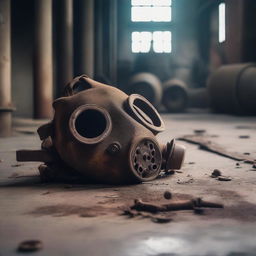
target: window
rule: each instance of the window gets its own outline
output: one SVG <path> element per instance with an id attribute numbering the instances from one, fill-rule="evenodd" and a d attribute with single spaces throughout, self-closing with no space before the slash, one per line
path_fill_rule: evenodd
<path id="1" fill-rule="evenodd" d="M 148 31 L 133 31 L 131 34 L 131 48 L 133 53 L 146 53 L 152 50 L 157 53 L 170 53 L 172 50 L 172 35 L 170 30 L 164 30 L 160 31 L 158 26 L 157 30 L 154 29 L 154 25 L 161 23 L 163 29 L 168 26 L 172 19 L 172 0 L 131 0 L 131 20 L 133 24 L 133 27 L 136 27 L 136 24 L 143 22 L 146 24 L 145 27 L 148 28 Z"/>
<path id="2" fill-rule="evenodd" d="M 171 0 L 132 0 L 131 16 L 131 20 L 134 22 L 148 22 L 152 21 L 157 22 L 170 22 L 172 17 L 171 16 Z"/>
<path id="3" fill-rule="evenodd" d="M 159 53 L 170 53 L 172 49 L 171 48 L 171 32 L 169 31 L 158 31 L 150 32 L 144 31 L 140 32 L 136 31 L 132 33 L 132 52 L 137 53 L 141 52 L 142 53 L 146 53 L 150 51 L 152 42 L 153 42 L 153 48 L 154 52 Z"/>
<path id="4" fill-rule="evenodd" d="M 226 33 L 225 28 L 226 30 L 225 19 L 225 3 L 221 3 L 220 5 L 219 3 L 219 43 L 220 43 L 224 42 L 226 37 Z"/>

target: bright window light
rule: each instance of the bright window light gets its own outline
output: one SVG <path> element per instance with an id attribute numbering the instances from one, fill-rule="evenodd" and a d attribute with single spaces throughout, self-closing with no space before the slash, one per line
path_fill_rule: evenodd
<path id="1" fill-rule="evenodd" d="M 152 0 L 132 0 L 131 3 L 133 6 L 141 6 L 139 5 L 144 6 L 148 6 L 146 5 L 150 6 L 152 4 Z"/>
<path id="2" fill-rule="evenodd" d="M 171 8 L 169 7 L 152 7 L 151 10 L 151 19 L 152 21 L 163 22 L 167 22 L 171 21 Z"/>
<path id="3" fill-rule="evenodd" d="M 171 32 L 169 31 L 160 31 L 148 32 L 146 31 L 140 32 L 134 31 L 136 32 L 132 32 L 132 52 L 135 53 L 146 53 L 150 51 L 152 42 L 153 42 L 153 51 L 157 53 L 170 53 L 172 50 Z"/>
<path id="4" fill-rule="evenodd" d="M 131 0 L 132 5 L 131 12 L 131 20 L 134 22 L 151 22 L 149 21 L 158 22 L 170 22 L 172 18 L 171 9 L 171 0 Z"/>
<path id="5" fill-rule="evenodd" d="M 171 32 L 169 31 L 157 31 L 153 32 L 153 48 L 154 52 L 159 53 L 170 53 L 172 50 L 171 36 Z"/>
<path id="6" fill-rule="evenodd" d="M 132 14 L 131 18 L 133 22 L 139 22 L 137 21 L 146 22 L 151 21 L 151 7 L 132 7 L 131 12 L 131 16 Z"/>
<path id="7" fill-rule="evenodd" d="M 148 5 L 149 7 L 150 5 L 157 6 L 171 6 L 172 2 L 171 0 L 131 0 L 131 4 L 134 6 L 144 6 Z"/>
<path id="8" fill-rule="evenodd" d="M 225 3 L 221 3 L 220 5 L 219 3 L 219 43 L 221 43 L 225 41 L 226 37 L 226 33 L 225 29 L 226 31 L 225 18 Z"/>
<path id="9" fill-rule="evenodd" d="M 150 51 L 152 38 L 152 34 L 153 33 L 144 31 L 145 32 L 132 32 L 132 52 L 137 53 L 146 53 Z"/>

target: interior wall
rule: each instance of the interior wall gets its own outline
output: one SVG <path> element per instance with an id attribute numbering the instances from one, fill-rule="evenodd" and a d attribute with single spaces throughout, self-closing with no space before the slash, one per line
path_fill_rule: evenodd
<path id="1" fill-rule="evenodd" d="M 34 0 L 27 0 L 23 1 L 17 0 L 11 0 L 11 37 L 12 71 L 12 101 L 16 108 L 13 114 L 15 116 L 20 116 L 30 118 L 33 116 L 33 78 L 32 74 L 33 66 L 33 33 L 34 27 L 33 18 Z"/>
<path id="2" fill-rule="evenodd" d="M 256 53 L 255 48 L 256 38 L 256 34 L 254 29 L 256 24 L 256 19 L 253 11 L 251 10 L 256 10 L 256 0 L 225 0 L 226 6 L 226 40 L 220 44 L 218 41 L 218 5 L 221 1 L 216 1 L 214 6 L 211 9 L 209 14 L 210 20 L 210 27 L 209 25 L 210 32 L 209 36 L 210 40 L 210 47 L 208 48 L 210 57 L 209 59 L 210 71 L 212 72 L 222 65 L 228 64 L 248 62 L 256 62 Z"/>
<path id="3" fill-rule="evenodd" d="M 118 67 L 119 83 L 125 84 L 131 75 L 131 74 L 142 71 L 152 72 L 156 75 L 163 81 L 164 81 L 170 78 L 179 78 L 187 83 L 191 86 L 196 86 L 191 78 L 191 74 L 192 66 L 198 61 L 199 57 L 197 39 L 197 14 L 199 1 L 197 0 L 190 1 L 184 0 L 173 0 L 173 8 L 172 12 L 173 18 L 172 24 L 170 28 L 172 32 L 173 42 L 173 49 L 171 54 L 141 53 L 137 54 L 131 52 L 131 36 L 130 5 L 130 1 L 124 0 L 119 0 L 118 21 Z"/>

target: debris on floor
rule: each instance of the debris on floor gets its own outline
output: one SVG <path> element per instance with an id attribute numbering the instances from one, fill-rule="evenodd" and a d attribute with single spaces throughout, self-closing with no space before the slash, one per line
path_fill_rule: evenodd
<path id="1" fill-rule="evenodd" d="M 219 176 L 218 179 L 220 181 L 230 181 L 233 179 L 231 177 L 225 176 Z"/>
<path id="2" fill-rule="evenodd" d="M 173 200 L 169 203 L 160 204 L 145 202 L 140 199 L 135 199 L 134 204 L 130 207 L 128 207 L 123 210 L 123 214 L 132 217 L 140 216 L 144 217 L 149 218 L 153 221 L 159 223 L 166 223 L 172 221 L 172 216 L 168 215 L 169 216 L 159 216 L 159 214 L 170 213 L 168 212 L 187 210 L 192 210 L 196 214 L 200 215 L 205 213 L 203 208 L 224 208 L 223 204 L 216 203 L 202 200 L 200 197 L 195 199 L 183 200 Z M 170 191 L 165 191 L 164 196 L 166 199 L 166 195 L 169 195 Z"/>
<path id="3" fill-rule="evenodd" d="M 172 193 L 169 191 L 165 191 L 164 194 L 164 198 L 168 200 L 172 198 Z"/>
<path id="4" fill-rule="evenodd" d="M 246 163 L 250 162 L 249 161 L 253 163 L 255 162 L 255 159 L 252 158 L 241 153 L 233 152 L 228 151 L 228 150 L 221 145 L 220 145 L 216 143 L 212 140 L 210 138 L 212 137 L 209 135 L 186 135 L 181 137 L 180 137 L 177 139 L 184 141 L 195 144 L 199 145 L 200 149 L 202 149 L 231 159 L 238 161 L 243 161 Z"/>
<path id="5" fill-rule="evenodd" d="M 194 179 L 193 178 L 189 178 L 191 179 L 180 181 L 182 180 L 178 180 L 177 183 L 178 184 L 186 184 L 193 183 Z"/>
<path id="6" fill-rule="evenodd" d="M 11 165 L 11 167 L 19 167 L 25 165 L 23 164 L 15 164 Z"/>
<path id="7" fill-rule="evenodd" d="M 206 133 L 206 130 L 202 129 L 195 129 L 194 132 L 196 134 L 202 134 Z"/>
<path id="8" fill-rule="evenodd" d="M 211 175 L 212 178 L 215 178 L 222 175 L 220 170 L 216 169 L 214 169 Z"/>
<path id="9" fill-rule="evenodd" d="M 251 137 L 248 135 L 240 135 L 239 138 L 242 139 L 247 139 Z"/>
<path id="10" fill-rule="evenodd" d="M 28 241 L 24 241 L 20 243 L 17 249 L 18 252 L 25 253 L 34 252 L 42 249 L 43 247 L 43 243 L 39 240 L 26 240 Z"/>

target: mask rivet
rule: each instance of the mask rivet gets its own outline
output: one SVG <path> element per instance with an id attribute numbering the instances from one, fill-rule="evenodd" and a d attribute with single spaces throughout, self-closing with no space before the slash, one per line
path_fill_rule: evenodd
<path id="1" fill-rule="evenodd" d="M 107 149 L 106 151 L 111 155 L 115 155 L 119 153 L 121 149 L 121 147 L 120 143 L 116 142 L 113 142 L 115 143 L 110 144 Z"/>

